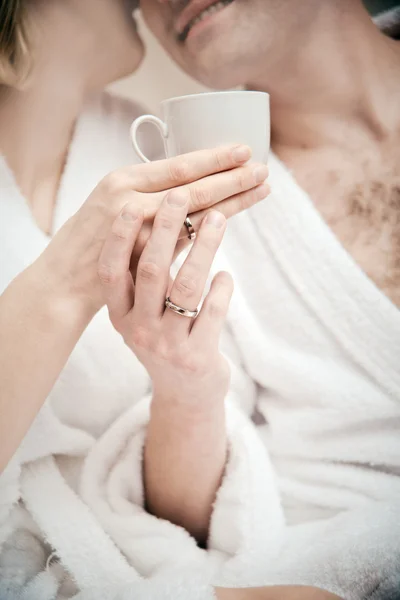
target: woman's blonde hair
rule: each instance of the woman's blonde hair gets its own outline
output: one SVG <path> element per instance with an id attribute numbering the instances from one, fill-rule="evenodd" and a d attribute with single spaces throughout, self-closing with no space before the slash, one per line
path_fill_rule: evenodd
<path id="1" fill-rule="evenodd" d="M 0 85 L 14 86 L 19 87 L 25 79 L 28 73 L 30 65 L 30 58 L 28 50 L 27 31 L 27 19 L 26 0 L 0 0 Z"/>

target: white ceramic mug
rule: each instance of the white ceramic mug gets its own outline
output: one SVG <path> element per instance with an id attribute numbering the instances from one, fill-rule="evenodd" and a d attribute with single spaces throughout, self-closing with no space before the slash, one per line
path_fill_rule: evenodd
<path id="1" fill-rule="evenodd" d="M 144 123 L 152 123 L 157 126 L 163 138 L 165 153 L 167 158 L 194 151 L 235 143 L 248 145 L 252 150 L 252 159 L 258 162 L 267 163 L 270 144 L 270 118 L 269 95 L 261 92 L 243 91 L 227 91 L 206 93 L 172 98 L 161 103 L 162 119 L 151 115 L 144 115 L 135 120 L 131 127 L 131 137 L 134 148 L 139 157 L 145 162 L 150 162 L 148 158 L 144 155 L 138 143 L 138 129 Z"/>

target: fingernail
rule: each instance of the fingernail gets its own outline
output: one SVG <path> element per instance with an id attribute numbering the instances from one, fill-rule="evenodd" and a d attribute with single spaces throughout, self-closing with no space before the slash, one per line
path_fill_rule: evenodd
<path id="1" fill-rule="evenodd" d="M 269 195 L 270 191 L 270 186 L 267 184 L 263 184 L 258 187 L 256 191 L 257 197 L 257 198 L 261 200 L 265 198 Z"/>
<path id="2" fill-rule="evenodd" d="M 123 209 L 125 210 L 121 213 L 121 217 L 124 221 L 131 222 L 137 220 L 138 216 L 137 212 L 134 211 L 134 209 Z"/>
<path id="3" fill-rule="evenodd" d="M 264 165 L 261 165 L 256 167 L 253 171 L 253 175 L 256 183 L 263 183 L 268 176 L 269 172 L 268 167 Z"/>
<path id="4" fill-rule="evenodd" d="M 183 207 L 187 202 L 187 197 L 182 191 L 174 190 L 168 194 L 167 201 L 170 205 L 178 207 Z"/>
<path id="5" fill-rule="evenodd" d="M 207 214 L 206 223 L 215 227 L 216 228 L 221 228 L 225 222 L 225 218 L 220 212 L 216 211 L 213 211 Z"/>
<path id="6" fill-rule="evenodd" d="M 251 150 L 248 146 L 240 145 L 233 150 L 232 155 L 234 160 L 239 163 L 243 163 L 251 158 Z"/>

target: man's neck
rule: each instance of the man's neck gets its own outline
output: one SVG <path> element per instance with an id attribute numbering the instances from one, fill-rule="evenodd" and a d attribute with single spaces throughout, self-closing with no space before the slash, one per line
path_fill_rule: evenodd
<path id="1" fill-rule="evenodd" d="M 257 80 L 251 82 L 251 88 L 267 91 L 271 94 L 272 130 L 272 146 L 280 148 L 317 148 L 321 146 L 346 146 L 358 145 L 361 140 L 380 140 L 389 138 L 400 126 L 400 76 L 400 44 L 387 38 L 378 30 L 362 7 L 351 3 L 348 10 L 340 3 L 329 2 L 318 13 L 308 35 L 299 40 L 299 47 L 295 52 L 291 44 L 291 54 L 278 64 L 275 73 L 261 73 Z M 282 77 L 283 63 L 286 68 Z"/>

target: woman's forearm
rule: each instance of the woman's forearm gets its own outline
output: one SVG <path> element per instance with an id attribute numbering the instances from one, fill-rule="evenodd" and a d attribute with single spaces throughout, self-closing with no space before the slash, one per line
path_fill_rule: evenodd
<path id="1" fill-rule="evenodd" d="M 147 506 L 149 510 L 153 514 L 183 527 L 202 544 L 206 543 L 212 509 L 225 467 L 227 451 L 227 442 L 225 424 L 224 402 L 219 397 L 213 402 L 211 398 L 206 399 L 205 406 L 201 404 L 191 405 L 191 398 L 182 399 L 154 397 L 151 409 L 151 416 L 145 448 L 144 474 Z"/>
<path id="2" fill-rule="evenodd" d="M 40 263 L 34 263 L 14 280 L 0 297 L 0 472 L 4 469 L 18 447 L 53 386 L 78 339 L 88 323 L 88 317 L 72 299 L 59 296 L 48 273 L 41 270 Z"/>

